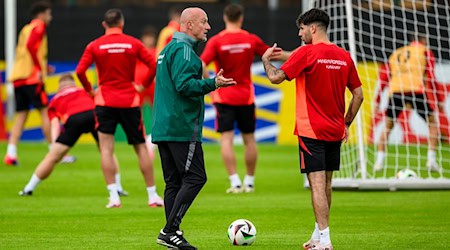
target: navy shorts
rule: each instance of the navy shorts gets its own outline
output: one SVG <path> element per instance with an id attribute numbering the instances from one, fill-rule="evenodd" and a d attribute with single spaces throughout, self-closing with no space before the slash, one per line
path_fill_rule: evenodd
<path id="1" fill-rule="evenodd" d="M 128 144 L 133 145 L 143 143 L 145 143 L 145 130 L 142 119 L 140 107 L 126 108 L 119 108 L 100 106 L 95 106 L 95 113 L 97 121 L 97 130 L 102 133 L 114 135 L 118 124 L 121 125 L 127 137 Z"/>
<path id="2" fill-rule="evenodd" d="M 255 113 L 255 104 L 240 106 L 235 106 L 223 104 L 215 103 L 214 105 L 216 109 L 216 132 L 222 132 L 234 130 L 235 124 L 236 123 L 239 130 L 243 133 L 254 133 L 256 120 Z"/>
<path id="3" fill-rule="evenodd" d="M 299 145 L 299 151 L 300 165 L 301 173 L 307 173 L 319 171 L 338 171 L 340 167 L 340 153 L 341 141 L 328 141 L 318 140 L 300 136 L 298 137 Z"/>

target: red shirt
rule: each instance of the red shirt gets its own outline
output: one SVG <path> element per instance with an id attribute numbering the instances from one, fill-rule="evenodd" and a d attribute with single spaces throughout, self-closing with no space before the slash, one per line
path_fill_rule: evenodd
<path id="1" fill-rule="evenodd" d="M 65 124 L 69 117 L 75 114 L 90 110 L 94 110 L 94 102 L 92 98 L 81 88 L 75 87 L 67 87 L 58 92 L 53 98 L 50 103 L 48 107 L 48 116 L 50 120 L 56 117 L 64 124 Z"/>
<path id="2" fill-rule="evenodd" d="M 95 63 L 97 70 L 99 87 L 94 100 L 97 106 L 103 106 L 121 108 L 138 107 L 140 103 L 138 94 L 133 85 L 136 63 L 138 59 L 142 61 L 151 69 L 153 69 L 153 77 L 156 67 L 156 59 L 150 54 L 139 40 L 135 38 L 122 33 L 122 30 L 118 28 L 110 28 L 106 30 L 106 34 L 91 42 L 86 48 L 81 58 L 76 70 L 78 76 L 86 91 L 92 91 L 92 86 L 86 76 L 86 71 L 92 63 Z"/>
<path id="3" fill-rule="evenodd" d="M 236 32 L 232 32 L 225 30 L 210 38 L 201 56 L 201 58 L 205 64 L 209 64 L 210 62 L 214 61 L 217 73 L 222 68 L 224 71 L 224 76 L 228 78 L 232 78 L 238 83 L 234 86 L 226 88 L 221 88 L 211 93 L 213 103 L 218 103 L 237 106 L 253 104 L 255 99 L 254 92 L 254 87 L 251 78 L 251 65 L 256 54 L 262 56 L 269 47 L 259 37 L 244 30 Z"/>
<path id="4" fill-rule="evenodd" d="M 294 134 L 310 138 L 327 141 L 338 141 L 342 139 L 344 135 L 345 93 L 346 87 L 352 90 L 362 85 L 353 61 L 349 53 L 333 44 L 329 44 L 319 43 L 320 44 L 302 46 L 297 49 L 281 67 L 289 80 L 296 77 L 296 125 Z"/>
<path id="5" fill-rule="evenodd" d="M 142 106 L 147 97 L 151 105 L 153 104 L 154 96 L 154 90 L 155 86 L 154 81 L 154 73 L 155 75 L 154 69 L 150 69 L 145 63 L 139 60 L 138 60 L 136 65 L 135 76 L 135 82 L 142 85 L 147 88 L 139 95 L 140 97 L 140 106 Z M 150 54 L 155 57 L 156 53 L 156 47 L 152 47 L 154 48 L 149 48 L 147 49 Z"/>

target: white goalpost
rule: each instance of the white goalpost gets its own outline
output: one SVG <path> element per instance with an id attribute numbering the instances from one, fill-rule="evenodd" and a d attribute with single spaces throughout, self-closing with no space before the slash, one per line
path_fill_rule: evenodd
<path id="1" fill-rule="evenodd" d="M 309 7 L 319 8 L 327 11 L 331 18 L 329 29 L 330 40 L 351 53 L 353 60 L 358 64 L 358 72 L 362 81 L 365 99 L 362 107 L 350 130 L 350 141 L 342 146 L 340 171 L 334 173 L 333 188 L 354 189 L 375 189 L 387 190 L 410 189 L 450 189 L 450 146 L 449 142 L 450 94 L 450 73 L 450 7 L 448 1 L 390 0 L 386 1 L 346 0 L 312 0 Z M 428 124 L 412 107 L 407 106 L 407 110 L 400 113 L 387 140 L 383 169 L 377 172 L 374 166 L 377 155 L 377 147 L 386 123 L 386 110 L 389 100 L 388 86 L 380 80 L 390 56 L 395 50 L 408 44 L 408 37 L 423 31 L 417 27 L 423 27 L 428 41 L 428 47 L 435 55 L 435 73 L 440 92 L 433 95 L 446 95 L 445 102 L 439 103 L 445 109 L 433 113 L 439 130 L 436 151 L 436 161 L 440 167 L 438 171 L 431 171 L 427 167 L 427 153 L 430 140 Z M 406 169 L 417 176 L 404 178 L 397 173 Z M 348 92 L 347 104 L 351 96 Z"/>

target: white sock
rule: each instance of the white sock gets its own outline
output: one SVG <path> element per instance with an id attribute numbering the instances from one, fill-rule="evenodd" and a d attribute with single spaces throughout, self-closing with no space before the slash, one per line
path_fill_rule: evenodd
<path id="1" fill-rule="evenodd" d="M 378 151 L 377 153 L 377 157 L 376 164 L 382 165 L 384 161 L 385 156 L 385 152 L 383 151 Z"/>
<path id="2" fill-rule="evenodd" d="M 107 185 L 107 189 L 109 192 L 110 197 L 110 201 L 115 202 L 120 202 L 120 200 L 117 190 L 118 192 L 117 187 L 118 186 L 114 183 L 112 184 Z"/>
<path id="3" fill-rule="evenodd" d="M 427 157 L 428 161 L 435 162 L 436 162 L 436 151 L 434 150 L 428 150 Z"/>
<path id="4" fill-rule="evenodd" d="M 150 186 L 152 187 L 148 187 L 146 188 L 148 193 L 148 197 L 149 199 L 154 197 L 158 196 L 156 192 L 156 186 Z"/>
<path id="5" fill-rule="evenodd" d="M 312 234 L 311 239 L 318 241 L 320 240 L 320 237 L 318 224 L 316 221 L 315 226 L 315 228 Z"/>
<path id="6" fill-rule="evenodd" d="M 245 186 L 252 186 L 253 188 L 254 184 L 254 179 L 255 177 L 253 176 L 245 175 L 244 180 L 244 182 L 243 180 Z"/>
<path id="7" fill-rule="evenodd" d="M 17 156 L 17 146 L 13 144 L 8 144 L 7 149 L 7 155 L 11 157 L 16 158 Z"/>
<path id="8" fill-rule="evenodd" d="M 237 173 L 229 176 L 230 183 L 232 187 L 242 186 L 242 184 L 238 174 Z"/>
<path id="9" fill-rule="evenodd" d="M 121 184 L 121 178 L 120 173 L 116 173 L 115 176 L 115 180 L 118 192 L 119 191 L 123 191 L 123 188 Z"/>
<path id="10" fill-rule="evenodd" d="M 34 190 L 36 187 L 41 181 L 35 174 L 33 174 L 28 183 L 25 187 L 24 190 L 25 192 L 34 191 Z"/>
<path id="11" fill-rule="evenodd" d="M 330 236 L 330 234 L 329 227 L 328 227 L 323 230 L 319 230 L 320 240 L 320 244 L 323 246 L 325 246 L 331 243 Z"/>

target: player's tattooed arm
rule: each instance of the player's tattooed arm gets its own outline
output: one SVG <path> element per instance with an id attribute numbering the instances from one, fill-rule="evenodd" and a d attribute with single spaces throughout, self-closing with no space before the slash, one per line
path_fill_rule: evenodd
<path id="1" fill-rule="evenodd" d="M 285 72 L 279 69 L 278 69 L 270 63 L 270 60 L 275 57 L 279 56 L 282 52 L 283 51 L 279 48 L 278 48 L 276 42 L 272 47 L 267 49 L 265 53 L 263 54 L 262 59 L 265 71 L 268 78 L 273 84 L 278 84 L 285 80 L 287 78 Z"/>

